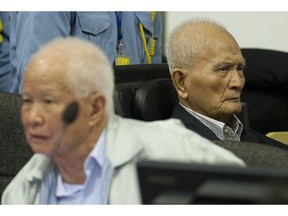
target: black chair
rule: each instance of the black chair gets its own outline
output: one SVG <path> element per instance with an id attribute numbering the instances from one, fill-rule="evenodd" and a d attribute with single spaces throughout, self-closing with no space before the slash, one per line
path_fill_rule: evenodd
<path id="1" fill-rule="evenodd" d="M 166 78 L 170 78 L 169 68 L 167 63 L 164 63 L 160 64 L 146 64 L 130 65 L 118 66 L 114 66 L 115 76 L 115 85 L 117 86 L 121 84 L 139 83 L 143 83 L 147 81 L 149 81 L 153 79 Z"/>
<path id="2" fill-rule="evenodd" d="M 114 66 L 115 76 L 115 87 L 114 98 L 115 112 L 119 115 L 125 117 L 138 119 L 137 115 L 135 112 L 135 95 L 137 90 L 145 83 L 152 80 L 166 78 L 170 79 L 170 75 L 169 70 L 167 64 L 142 64 L 138 65 Z"/>
<path id="3" fill-rule="evenodd" d="M 136 91 L 135 98 L 135 115 L 137 119 L 140 119 L 145 121 L 162 120 L 170 118 L 175 105 L 178 101 L 177 93 L 172 83 L 171 78 L 165 78 L 161 79 L 155 79 L 145 83 Z"/>
<path id="4" fill-rule="evenodd" d="M 23 130 L 22 124 L 20 118 L 20 111 L 22 103 L 22 100 L 20 95 L 9 93 L 4 92 L 0 92 L 0 197 L 8 184 L 12 179 L 30 158 L 33 154 L 27 143 L 24 135 Z"/>
<path id="5" fill-rule="evenodd" d="M 246 61 L 247 68 L 244 71 L 246 83 L 242 93 L 242 101 L 247 103 L 249 113 L 249 120 L 251 128 L 256 130 L 265 134 L 272 131 L 288 131 L 288 53 L 279 51 L 262 49 L 254 49 L 242 48 L 242 53 Z"/>

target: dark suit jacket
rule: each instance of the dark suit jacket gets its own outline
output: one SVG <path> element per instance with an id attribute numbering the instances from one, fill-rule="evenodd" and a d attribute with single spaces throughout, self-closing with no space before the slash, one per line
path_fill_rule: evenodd
<path id="1" fill-rule="evenodd" d="M 202 136 L 210 140 L 219 140 L 219 138 L 207 127 L 196 118 L 185 110 L 178 102 L 172 113 L 171 119 L 172 118 L 180 119 L 182 121 L 186 128 L 190 129 L 196 132 Z M 241 141 L 243 141 L 255 143 L 261 143 L 286 149 L 288 150 L 288 145 L 286 145 L 282 143 L 272 139 L 260 133 L 249 128 L 244 128 L 241 137 Z"/>

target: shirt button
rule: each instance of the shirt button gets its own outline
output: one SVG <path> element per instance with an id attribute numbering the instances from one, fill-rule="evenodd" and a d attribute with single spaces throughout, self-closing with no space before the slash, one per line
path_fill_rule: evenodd
<path id="1" fill-rule="evenodd" d="M 227 134 L 228 134 L 229 130 L 228 128 L 224 128 L 224 133 Z"/>

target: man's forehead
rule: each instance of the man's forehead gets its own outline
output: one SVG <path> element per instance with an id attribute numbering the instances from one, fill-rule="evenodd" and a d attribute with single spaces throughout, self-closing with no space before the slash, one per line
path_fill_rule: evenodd
<path id="1" fill-rule="evenodd" d="M 67 67 L 67 63 L 57 56 L 36 56 L 35 58 L 30 61 L 27 67 L 26 71 L 24 75 L 30 76 L 36 76 L 34 77 L 41 76 L 39 77 L 40 79 L 43 75 L 43 78 L 49 78 L 50 75 L 54 77 L 61 76 L 63 77 L 66 76 Z"/>
<path id="2" fill-rule="evenodd" d="M 27 78 L 23 83 L 22 91 L 23 95 L 28 95 L 32 96 L 33 95 L 37 95 L 41 97 L 49 95 L 61 95 L 70 94 L 72 93 L 71 89 L 67 86 L 67 83 L 62 80 L 58 79 L 51 80 L 43 79 Z"/>

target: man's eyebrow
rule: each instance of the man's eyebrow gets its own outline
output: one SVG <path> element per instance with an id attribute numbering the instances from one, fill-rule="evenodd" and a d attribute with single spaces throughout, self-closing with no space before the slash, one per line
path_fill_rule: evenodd
<path id="1" fill-rule="evenodd" d="M 215 65 L 216 68 L 226 66 L 230 66 L 234 64 L 230 62 L 221 62 Z"/>

